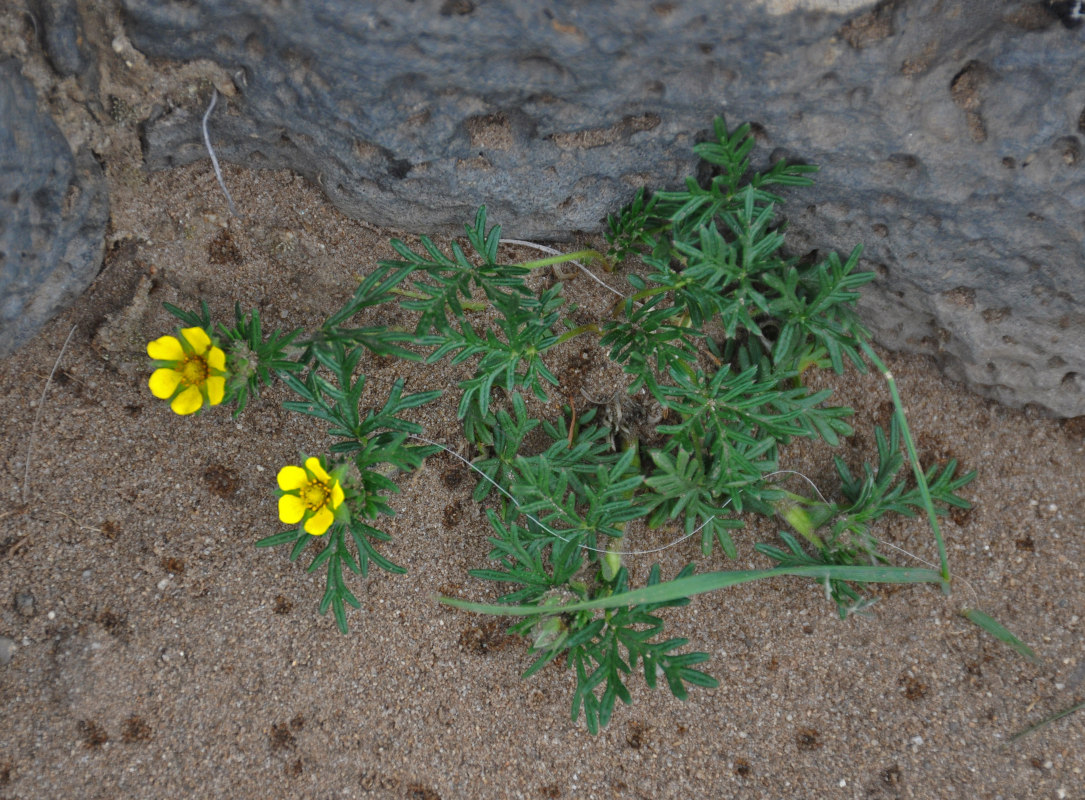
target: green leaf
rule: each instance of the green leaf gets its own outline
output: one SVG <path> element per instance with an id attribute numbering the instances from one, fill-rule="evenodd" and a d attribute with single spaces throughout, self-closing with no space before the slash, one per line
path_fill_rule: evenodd
<path id="1" fill-rule="evenodd" d="M 997 621 L 985 613 L 977 609 L 965 608 L 960 611 L 961 615 L 998 640 L 1009 646 L 1019 654 L 1032 662 L 1038 662 L 1039 660 L 1034 651 L 1022 641 Z"/>
<path id="2" fill-rule="evenodd" d="M 935 570 L 915 568 L 845 566 L 806 566 L 759 570 L 727 571 L 701 574 L 598 599 L 559 606 L 562 613 L 611 608 L 638 603 L 657 603 L 692 597 L 697 594 L 713 591 L 752 581 L 785 576 L 798 576 L 812 578 L 820 581 L 837 580 L 865 583 L 941 583 L 943 577 Z M 553 608 L 546 609 L 535 606 L 507 606 L 476 603 L 456 598 L 439 597 L 441 603 L 477 613 L 512 616 L 528 616 L 554 612 Z"/>
<path id="3" fill-rule="evenodd" d="M 282 544 L 293 543 L 297 542 L 302 536 L 309 536 L 303 530 L 297 529 L 292 529 L 278 534 L 266 537 L 256 542 L 255 546 L 261 548 L 278 546 Z"/>
<path id="4" fill-rule="evenodd" d="M 1055 713 L 1043 719 L 1039 722 L 1011 736 L 1009 741 L 1013 742 L 1042 728 L 1055 721 L 1085 708 L 1085 702 L 1081 702 Z"/>
<path id="5" fill-rule="evenodd" d="M 211 320 L 209 308 L 206 302 L 201 300 L 200 304 L 201 308 L 199 313 L 186 311 L 174 305 L 167 302 L 163 302 L 163 307 L 171 314 L 180 320 L 188 327 L 201 327 L 207 332 L 211 332 Z"/>

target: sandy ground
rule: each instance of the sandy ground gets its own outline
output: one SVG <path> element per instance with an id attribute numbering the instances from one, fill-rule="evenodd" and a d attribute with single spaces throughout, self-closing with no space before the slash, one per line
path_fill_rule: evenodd
<path id="1" fill-rule="evenodd" d="M 488 526 L 471 499 L 471 474 L 445 455 L 404 479 L 382 553 L 411 570 L 403 577 L 376 572 L 352 585 L 364 604 L 345 638 L 316 610 L 325 580 L 279 550 L 256 550 L 254 541 L 280 530 L 273 492 L 276 470 L 325 445 L 319 426 L 280 408 L 288 393 L 276 386 L 235 422 L 224 409 L 180 419 L 148 391 L 145 343 L 176 327 L 160 303 L 194 306 L 202 296 L 220 319 L 231 314 L 235 299 L 285 327 L 314 325 L 339 306 L 378 260 L 392 255 L 388 232 L 342 217 L 304 180 L 290 173 L 224 169 L 243 218 L 231 218 L 208 162 L 150 177 L 141 171 L 135 126 L 162 97 L 201 106 L 217 73 L 206 65 L 148 65 L 112 29 L 87 33 L 119 45 L 117 61 L 102 61 L 102 92 L 116 98 L 105 124 L 86 113 L 78 87 L 50 79 L 25 15 L 0 15 L 0 52 L 19 54 L 71 141 L 92 143 L 106 164 L 114 201 L 105 268 L 87 293 L 25 348 L 0 363 L 0 799 L 13 798 L 503 798 L 1085 798 L 1085 711 L 1014 742 L 1009 737 L 1085 696 L 1082 486 L 1085 481 L 1085 425 L 1001 408 L 948 382 L 923 358 L 890 356 L 926 461 L 954 458 L 980 475 L 964 492 L 976 506 L 944 523 L 956 588 L 949 599 L 930 586 L 879 589 L 873 616 L 840 622 L 815 585 L 790 578 L 708 595 L 666 615 L 670 631 L 713 656 L 706 668 L 722 682 L 718 690 L 693 690 L 686 704 L 632 680 L 633 699 L 596 738 L 568 716 L 574 676 L 555 664 L 526 682 L 518 676 L 531 662 L 523 641 L 506 636 L 502 624 L 437 605 L 438 592 L 487 600 L 496 588 L 465 574 L 486 562 Z M 831 383 L 858 414 L 843 456 L 854 465 L 873 451 L 873 425 L 888 423 L 887 390 L 878 377 L 852 374 Z M 397 376 L 413 391 L 448 388 L 462 373 L 368 360 L 373 404 Z M 1030 664 L 958 616 L 962 606 L 979 606 L 1025 637 L 1043 660 Z M 929 562 L 937 558 L 930 534 L 920 521 L 893 520 L 878 527 L 878 537 Z M 737 537 L 739 561 L 700 560 L 699 570 L 768 566 L 751 547 L 774 536 L 772 523 L 754 519 Z M 416 414 L 430 437 L 461 448 L 453 394 Z M 834 491 L 829 451 L 803 444 L 785 452 L 786 465 Z M 559 352 L 557 370 L 580 369 L 585 387 L 601 395 L 613 377 L 599 357 L 581 364 L 579 344 Z M 651 557 L 626 560 L 641 583 L 655 559 L 669 576 L 699 554 L 692 540 Z M 607 294 L 581 276 L 566 289 L 589 315 L 605 307 Z M 367 322 L 402 323 L 395 314 Z"/>
<path id="2" fill-rule="evenodd" d="M 486 561 L 486 523 L 470 500 L 470 476 L 444 455 L 403 481 L 384 554 L 411 570 L 403 578 L 376 572 L 353 585 L 363 602 L 345 638 L 316 610 L 324 578 L 253 542 L 279 529 L 272 491 L 277 468 L 323 445 L 318 426 L 280 409 L 285 390 L 272 388 L 236 422 L 223 410 L 180 419 L 146 389 L 145 342 L 173 329 L 162 300 L 190 306 L 201 296 L 221 318 L 235 302 L 259 307 L 268 323 L 311 325 L 336 308 L 378 259 L 391 255 L 387 232 L 344 218 L 296 175 L 225 168 L 243 219 L 230 219 L 208 163 L 172 172 L 117 180 L 106 267 L 85 296 L 22 351 L 0 363 L 0 430 L 4 528 L 0 535 L 0 635 L 11 641 L 0 669 L 0 798 L 655 798 L 700 797 L 839 798 L 1068 798 L 1085 796 L 1085 712 L 1072 715 L 1014 743 L 1008 737 L 1085 695 L 1082 487 L 1085 426 L 998 407 L 944 380 L 926 359 L 890 356 L 926 459 L 956 458 L 980 476 L 965 492 L 976 507 L 945 522 L 956 592 L 948 599 L 929 586 L 882 589 L 872 617 L 838 621 L 816 586 L 791 578 L 704 596 L 666 616 L 671 631 L 714 656 L 707 668 L 722 684 L 683 703 L 632 680 L 634 699 L 597 738 L 568 716 L 573 675 L 555 664 L 525 683 L 526 645 L 489 620 L 436 605 L 437 592 L 489 599 L 495 588 L 465 574 Z M 838 382 L 840 399 L 856 407 L 858 433 L 844 448 L 853 463 L 872 449 L 874 424 L 887 422 L 887 392 L 878 377 L 850 375 Z M 1043 660 L 1033 665 L 985 636 L 956 613 L 964 605 L 981 607 L 1027 638 Z M 413 391 L 446 387 L 458 377 L 445 371 L 370 362 L 373 403 L 399 374 Z M 936 559 L 931 537 L 921 521 L 895 520 L 879 527 L 877 536 L 928 561 Z M 772 536 L 772 524 L 754 520 L 738 537 L 739 562 L 701 561 L 700 570 L 766 565 L 751 545 Z M 451 397 L 417 413 L 431 437 L 461 447 Z M 832 491 L 828 451 L 809 446 L 790 449 L 784 461 Z M 698 552 L 690 542 L 630 564 L 641 582 L 655 558 L 670 576 Z M 580 277 L 567 290 L 589 309 L 604 299 Z M 603 380 L 599 364 L 584 385 Z"/>

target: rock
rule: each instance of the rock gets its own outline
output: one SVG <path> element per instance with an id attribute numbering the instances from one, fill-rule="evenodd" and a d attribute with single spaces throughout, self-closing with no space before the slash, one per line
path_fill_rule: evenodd
<path id="1" fill-rule="evenodd" d="M 31 0 L 29 7 L 44 50 L 51 65 L 60 77 L 80 76 L 87 73 L 95 64 L 95 53 L 86 43 L 82 21 L 74 0 Z"/>
<path id="2" fill-rule="evenodd" d="M 17 648 L 16 643 L 11 638 L 0 636 L 0 666 L 7 666 L 11 661 L 14 653 Z"/>
<path id="3" fill-rule="evenodd" d="M 32 617 L 35 613 L 35 599 L 33 594 L 28 591 L 17 592 L 15 599 L 15 609 L 22 617 Z"/>
<path id="4" fill-rule="evenodd" d="M 689 148 L 724 110 L 732 123 L 756 122 L 761 165 L 771 153 L 822 166 L 816 187 L 789 192 L 792 241 L 801 252 L 866 246 L 866 266 L 880 272 L 862 307 L 881 344 L 937 356 L 948 374 L 1009 405 L 1032 403 L 1066 416 L 1085 414 L 1085 279 L 1082 231 L 1085 220 L 1085 68 L 1083 32 L 1062 8 L 1040 4 L 897 0 L 838 16 L 815 8 L 774 16 L 752 3 L 711 0 L 650 4 L 581 4 L 556 8 L 541 0 L 484 3 L 427 1 L 393 4 L 328 0 L 317 14 L 308 4 L 267 4 L 246 0 L 193 0 L 183 5 L 124 0 L 132 42 L 150 55 L 181 60 L 208 58 L 237 73 L 240 95 L 210 123 L 218 157 L 253 166 L 291 167 L 321 184 L 334 204 L 350 215 L 412 231 L 456 231 L 483 202 L 508 236 L 562 239 L 577 230 L 594 231 L 642 185 L 670 187 L 696 167 Z M 200 107 L 165 110 L 145 126 L 146 162 L 153 170 L 206 157 L 199 133 Z"/>
<path id="5" fill-rule="evenodd" d="M 24 79 L 14 58 L 0 61 L 0 220 L 0 358 L 26 342 L 49 319 L 75 299 L 90 284 L 102 262 L 105 228 L 108 217 L 108 194 L 102 170 L 89 149 L 81 149 L 74 155 L 53 120 L 39 110 L 34 88 Z"/>
<path id="6" fill-rule="evenodd" d="M 319 5 L 248 0 L 121 0 L 127 41 L 151 57 L 189 62 L 208 58 L 235 76 L 238 92 L 217 107 L 208 125 L 218 158 L 255 167 L 289 167 L 317 182 L 342 212 L 412 232 L 458 232 L 482 203 L 509 236 L 563 240 L 578 230 L 595 231 L 641 186 L 672 187 L 697 168 L 690 146 L 706 135 L 716 114 L 756 124 L 755 167 L 781 156 L 822 166 L 816 187 L 786 192 L 792 246 L 798 254 L 865 245 L 866 266 L 879 272 L 861 307 L 878 340 L 889 347 L 933 354 L 949 375 L 1008 405 L 1034 404 L 1064 417 L 1085 414 L 1085 63 L 1085 29 L 1073 16 L 1073 2 L 896 0 L 863 4 L 861 0 L 691 0 L 645 4 L 582 3 L 556 6 L 543 0 L 420 0 L 398 3 L 326 0 Z M 199 126 L 208 96 L 173 96 L 142 124 L 145 163 L 154 170 L 207 158 Z M 96 58 L 81 45 L 74 0 L 36 0 L 47 57 L 59 73 L 78 71 Z M 22 313 L 28 286 L 40 286 L 51 260 L 27 255 L 26 281 L 0 293 L 0 325 Z M 38 252 L 7 241 L 31 223 L 17 220 L 4 231 L 4 276 L 13 271 L 11 252 Z M 37 235 L 61 251 L 68 247 L 59 227 Z M 75 281 L 40 290 L 49 297 L 74 290 Z M 13 108 L 0 125 L 27 125 Z M 0 198 L 0 215 L 14 219 L 10 198 Z M 82 153 L 78 169 L 94 170 Z"/>

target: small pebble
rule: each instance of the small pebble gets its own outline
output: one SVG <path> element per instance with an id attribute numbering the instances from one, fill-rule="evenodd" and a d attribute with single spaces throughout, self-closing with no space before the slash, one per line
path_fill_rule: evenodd
<path id="1" fill-rule="evenodd" d="M 16 593 L 15 602 L 16 611 L 22 616 L 27 617 L 32 617 L 35 612 L 35 599 L 32 593 L 28 591 Z"/>
<path id="2" fill-rule="evenodd" d="M 6 637 L 0 637 L 0 666 L 6 666 L 11 662 L 13 654 L 17 646 L 15 642 L 11 639 Z"/>

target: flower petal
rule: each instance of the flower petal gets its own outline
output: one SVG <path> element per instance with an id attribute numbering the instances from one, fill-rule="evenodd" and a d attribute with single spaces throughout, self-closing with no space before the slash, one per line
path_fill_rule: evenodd
<path id="1" fill-rule="evenodd" d="M 169 368 L 159 368 L 154 371 L 149 380 L 149 387 L 155 397 L 162 399 L 167 399 L 171 398 L 181 381 L 181 374 L 174 370 Z"/>
<path id="2" fill-rule="evenodd" d="M 206 386 L 210 405 L 217 405 L 222 402 L 225 394 L 225 385 L 226 381 L 224 377 L 216 376 L 209 376 L 206 381 Z"/>
<path id="3" fill-rule="evenodd" d="M 224 351 L 217 347 L 211 347 L 205 357 L 208 364 L 212 369 L 220 371 L 225 371 L 225 355 Z"/>
<path id="4" fill-rule="evenodd" d="M 286 524 L 296 524 L 301 521 L 306 509 L 304 505 L 298 496 L 291 494 L 281 495 L 278 502 L 279 519 Z"/>
<path id="5" fill-rule="evenodd" d="M 189 415 L 199 410 L 203 404 L 203 397 L 198 388 L 194 386 L 190 386 L 183 391 L 172 401 L 171 406 L 172 410 L 179 415 Z"/>
<path id="6" fill-rule="evenodd" d="M 324 534 L 334 521 L 334 517 L 331 511 L 325 506 L 313 514 L 305 523 L 304 528 L 307 533 L 318 536 Z"/>
<path id="7" fill-rule="evenodd" d="M 326 485 L 331 484 L 331 478 L 321 465 L 318 457 L 309 457 L 305 463 L 305 467 L 313 476 Z"/>
<path id="8" fill-rule="evenodd" d="M 200 327 L 182 328 L 181 333 L 196 354 L 201 355 L 206 351 L 211 344 L 210 336 Z"/>
<path id="9" fill-rule="evenodd" d="M 152 359 L 170 361 L 176 361 L 181 360 L 184 356 L 184 352 L 179 340 L 172 336 L 163 336 L 148 343 L 147 348 L 148 354 Z"/>
<path id="10" fill-rule="evenodd" d="M 343 490 L 340 485 L 339 481 L 335 481 L 333 488 L 332 486 L 331 501 L 331 507 L 333 510 L 338 508 L 343 502 L 345 497 Z"/>
<path id="11" fill-rule="evenodd" d="M 298 490 L 308 482 L 308 477 L 305 471 L 300 467 L 292 465 L 288 465 L 280 469 L 277 478 L 278 485 L 282 490 L 287 491 Z"/>

